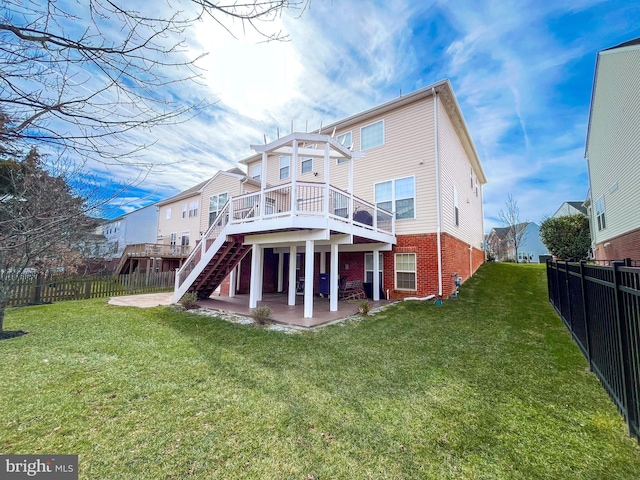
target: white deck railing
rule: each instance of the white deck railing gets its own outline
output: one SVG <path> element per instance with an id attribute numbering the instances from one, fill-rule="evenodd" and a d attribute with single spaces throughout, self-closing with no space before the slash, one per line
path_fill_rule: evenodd
<path id="1" fill-rule="evenodd" d="M 328 217 L 378 232 L 389 234 L 393 234 L 395 230 L 395 223 L 393 214 L 359 198 L 349 193 L 325 184 L 298 182 L 294 185 L 288 184 L 230 198 L 229 224 L 241 224 L 295 215 L 302 216 Z M 293 189 L 295 196 L 290 195 Z"/>

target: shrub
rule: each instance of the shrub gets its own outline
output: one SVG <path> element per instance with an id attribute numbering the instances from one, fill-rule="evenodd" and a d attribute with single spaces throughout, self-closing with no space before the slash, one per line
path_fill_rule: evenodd
<path id="1" fill-rule="evenodd" d="M 257 324 L 262 325 L 267 324 L 270 320 L 271 314 L 272 312 L 270 307 L 266 305 L 262 305 L 257 307 L 252 313 L 252 317 Z"/>
<path id="2" fill-rule="evenodd" d="M 181 306 L 186 310 L 198 308 L 197 302 L 198 296 L 196 292 L 187 292 L 181 297 L 180 302 Z"/>
<path id="3" fill-rule="evenodd" d="M 367 299 L 365 299 L 359 302 L 358 311 L 361 315 L 365 316 L 369 313 L 371 307 L 370 306 L 369 302 Z"/>

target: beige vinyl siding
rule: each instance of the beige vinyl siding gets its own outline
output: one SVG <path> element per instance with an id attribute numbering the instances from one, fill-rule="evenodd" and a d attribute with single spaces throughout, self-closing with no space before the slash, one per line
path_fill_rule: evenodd
<path id="1" fill-rule="evenodd" d="M 212 180 L 209 184 L 204 187 L 202 195 L 200 217 L 199 232 L 206 232 L 209 227 L 209 201 L 211 196 L 227 192 L 229 198 L 242 194 L 241 187 L 243 178 L 240 178 L 220 172 Z"/>
<path id="2" fill-rule="evenodd" d="M 451 121 L 443 105 L 440 102 L 438 106 L 439 146 L 441 185 L 442 231 L 448 233 L 461 240 L 477 248 L 481 248 L 483 241 L 482 202 L 482 189 L 480 183 L 477 179 L 477 172 L 473 171 L 474 184 L 471 188 L 471 163 Z M 459 226 L 455 226 L 454 207 L 454 187 L 458 191 Z M 478 185 L 478 195 L 476 198 L 475 189 L 476 181 Z"/>
<path id="3" fill-rule="evenodd" d="M 197 193 L 189 197 L 161 206 L 158 219 L 158 237 L 162 236 L 158 243 L 170 245 L 170 233 L 177 233 L 178 238 L 177 241 L 179 245 L 182 232 L 190 232 L 190 247 L 192 249 L 196 242 L 200 238 L 199 234 L 200 230 L 200 216 L 182 218 L 182 213 L 183 205 L 186 204 L 188 209 L 191 202 L 199 201 L 199 214 L 202 209 L 201 194 Z M 171 208 L 171 219 L 166 219 L 166 212 L 167 208 Z"/>
<path id="4" fill-rule="evenodd" d="M 354 160 L 354 174 L 353 183 L 355 195 L 370 202 L 374 203 L 374 187 L 375 183 L 407 177 L 415 176 L 415 219 L 404 219 L 396 222 L 396 233 L 400 235 L 432 232 L 436 232 L 435 157 L 433 110 L 432 98 L 426 98 L 404 107 L 386 113 L 378 117 L 368 119 L 362 123 L 351 125 L 343 131 L 337 131 L 336 136 L 351 131 L 354 146 L 359 147 L 361 128 L 384 119 L 384 145 L 371 148 L 364 152 L 364 157 Z M 331 165 L 331 183 L 339 188 L 347 189 L 349 164 L 336 165 L 334 160 Z"/>
<path id="5" fill-rule="evenodd" d="M 591 112 L 589 136 L 587 147 L 592 203 L 592 223 L 595 242 L 600 243 L 611 238 L 640 227 L 640 153 L 640 45 L 600 52 L 599 56 Z M 606 228 L 598 232 L 597 225 L 595 203 L 604 194 Z"/>

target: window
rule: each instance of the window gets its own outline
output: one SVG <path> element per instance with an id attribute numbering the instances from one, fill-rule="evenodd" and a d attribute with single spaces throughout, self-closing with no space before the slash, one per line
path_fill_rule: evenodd
<path id="1" fill-rule="evenodd" d="M 182 218 L 186 218 L 187 216 L 188 207 L 187 204 L 183 204 L 182 213 Z"/>
<path id="2" fill-rule="evenodd" d="M 416 290 L 416 253 L 397 253 L 395 256 L 395 277 L 396 289 L 403 290 Z"/>
<path id="3" fill-rule="evenodd" d="M 188 246 L 189 244 L 189 242 L 190 232 L 182 232 L 181 241 L 181 245 L 184 246 Z"/>
<path id="4" fill-rule="evenodd" d="M 373 283 L 373 253 L 365 253 L 365 283 Z M 379 277 L 380 289 L 383 285 L 383 256 L 382 252 L 378 252 L 379 258 Z"/>
<path id="5" fill-rule="evenodd" d="M 224 206 L 227 202 L 228 196 L 227 192 L 219 194 L 210 196 L 209 207 L 209 221 L 208 225 L 211 226 L 211 225 L 217 217 Z"/>
<path id="6" fill-rule="evenodd" d="M 252 167 L 252 179 L 257 180 L 261 180 L 261 174 L 262 166 L 261 164 L 257 164 Z"/>
<path id="7" fill-rule="evenodd" d="M 598 230 L 602 230 L 606 228 L 605 213 L 605 208 L 604 195 L 597 200 L 595 205 L 596 209 L 596 214 Z"/>
<path id="8" fill-rule="evenodd" d="M 391 212 L 395 210 L 396 215 L 396 219 L 406 219 L 415 218 L 415 177 L 407 177 L 390 181 L 378 183 L 374 185 L 375 192 L 375 201 L 378 207 L 387 210 Z"/>
<path id="9" fill-rule="evenodd" d="M 166 211 L 166 218 L 167 220 L 171 219 L 171 207 L 168 207 Z"/>
<path id="10" fill-rule="evenodd" d="M 313 159 L 311 158 L 307 158 L 302 160 L 301 165 L 301 173 L 308 173 L 312 171 L 313 169 Z"/>
<path id="11" fill-rule="evenodd" d="M 361 128 L 361 150 L 365 150 L 371 148 L 385 144 L 384 143 L 384 124 L 382 120 L 375 123 Z"/>
<path id="12" fill-rule="evenodd" d="M 198 201 L 193 201 L 195 202 L 190 202 L 189 207 L 188 217 L 196 217 L 198 214 L 198 208 L 199 204 Z"/>
<path id="13" fill-rule="evenodd" d="M 475 195 L 477 199 L 478 197 L 478 183 L 477 178 L 476 176 L 474 180 L 475 184 Z"/>
<path id="14" fill-rule="evenodd" d="M 473 191 L 474 184 L 473 167 L 471 167 L 470 174 L 470 187 Z"/>
<path id="15" fill-rule="evenodd" d="M 353 145 L 352 138 L 352 134 L 353 133 L 350 132 L 340 135 L 336 138 L 337 142 L 346 147 L 349 148 Z M 348 162 L 348 158 L 338 158 L 337 161 L 337 165 L 342 164 Z"/>
<path id="16" fill-rule="evenodd" d="M 171 246 L 175 246 L 177 243 L 177 233 L 171 233 L 170 236 L 170 244 Z"/>
<path id="17" fill-rule="evenodd" d="M 279 177 L 281 180 L 290 178 L 290 157 L 288 156 L 280 156 L 280 173 Z"/>
<path id="18" fill-rule="evenodd" d="M 454 186 L 454 221 L 456 226 L 459 226 L 459 217 L 458 198 L 458 192 L 456 188 Z"/>

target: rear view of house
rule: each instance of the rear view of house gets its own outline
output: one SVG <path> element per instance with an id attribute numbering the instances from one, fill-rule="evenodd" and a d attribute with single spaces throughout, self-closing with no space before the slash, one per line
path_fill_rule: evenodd
<path id="1" fill-rule="evenodd" d="M 298 294 L 303 300 L 305 318 L 313 317 L 313 300 L 318 294 L 329 295 L 332 311 L 337 310 L 341 286 L 346 282 L 360 283 L 373 299 L 437 296 L 447 296 L 455 290 L 456 278 L 467 279 L 484 261 L 482 191 L 486 177 L 449 81 L 445 80 L 327 126 L 313 133 L 295 132 L 264 145 L 251 145 L 256 154 L 242 161 L 255 188 L 236 195 L 229 193 L 226 203 L 178 274 L 174 301 L 190 290 L 207 297 L 222 281 L 227 271 L 231 274 L 231 296 L 240 284 L 237 267 L 243 258 L 242 274 L 248 276 L 249 306 L 253 309 L 267 292 L 287 292 L 289 305 L 295 304 Z"/>
<path id="2" fill-rule="evenodd" d="M 598 52 L 593 88 L 585 155 L 588 162 L 590 186 L 589 202 L 593 255 L 598 260 L 611 260 L 629 258 L 640 259 L 640 38 Z"/>

